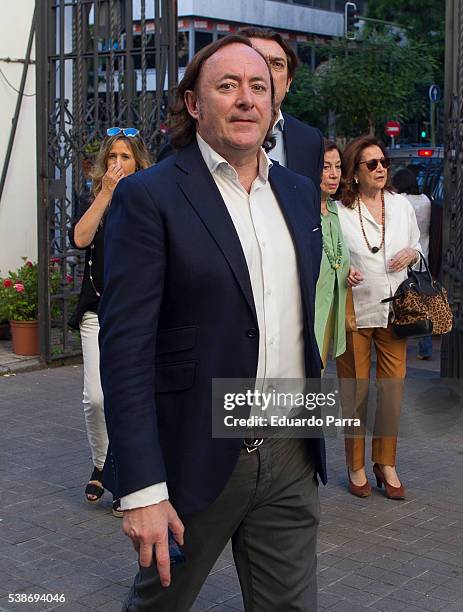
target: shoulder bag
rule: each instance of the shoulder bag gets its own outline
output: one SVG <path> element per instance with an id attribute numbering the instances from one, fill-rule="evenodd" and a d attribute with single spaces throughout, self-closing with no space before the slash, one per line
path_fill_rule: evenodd
<path id="1" fill-rule="evenodd" d="M 407 337 L 421 337 L 431 335 L 440 335 L 452 331 L 453 317 L 448 301 L 446 291 L 431 275 L 425 259 L 421 253 L 419 270 L 414 270 L 408 266 L 408 277 L 399 286 L 394 296 L 381 300 L 381 303 L 392 302 L 394 315 L 393 326 L 395 334 L 400 338 Z"/>

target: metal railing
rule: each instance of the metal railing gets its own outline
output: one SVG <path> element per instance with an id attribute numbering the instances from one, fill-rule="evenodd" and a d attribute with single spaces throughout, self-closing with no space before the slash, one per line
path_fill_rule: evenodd
<path id="1" fill-rule="evenodd" d="M 463 116 L 462 112 L 463 100 L 463 0 L 447 0 L 446 7 L 445 113 L 446 127 L 444 186 L 443 245 L 443 281 L 448 290 L 449 298 L 454 314 L 454 327 L 451 333 L 443 337 L 441 360 L 441 375 L 447 377 L 463 377 Z"/>
<path id="2" fill-rule="evenodd" d="M 77 299 L 83 267 L 83 254 L 72 249 L 68 241 L 67 230 L 77 211 L 77 202 L 88 191 L 84 170 L 87 158 L 97 149 L 107 127 L 114 125 L 130 125 L 138 127 L 152 152 L 156 153 L 162 141 L 161 125 L 166 120 L 166 109 L 177 83 L 177 20 L 176 3 L 169 0 L 139 0 L 140 18 L 135 28 L 133 16 L 133 0 L 40 0 L 37 4 L 37 34 L 36 38 L 37 80 L 38 241 L 39 245 L 39 317 L 42 359 L 47 362 L 80 353 L 80 340 L 68 327 L 67 322 Z M 50 287 L 50 264 L 62 272 L 59 290 Z M 148 35 L 146 28 L 146 15 L 154 26 Z"/>

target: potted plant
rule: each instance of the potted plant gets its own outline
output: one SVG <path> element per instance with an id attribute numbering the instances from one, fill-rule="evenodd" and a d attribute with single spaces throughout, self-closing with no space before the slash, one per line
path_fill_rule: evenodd
<path id="1" fill-rule="evenodd" d="M 0 291 L 0 340 L 10 340 L 10 330 L 7 311 L 1 296 L 1 288 Z"/>
<path id="2" fill-rule="evenodd" d="M 16 271 L 10 271 L 7 278 L 2 279 L 1 288 L 1 301 L 10 325 L 13 343 L 13 351 L 20 355 L 39 355 L 38 314 L 38 266 L 25 258 L 24 264 Z"/>
<path id="3" fill-rule="evenodd" d="M 8 277 L 0 280 L 0 300 L 5 318 L 9 321 L 13 344 L 13 351 L 20 355 L 39 355 L 38 308 L 38 265 L 23 257 L 24 263 L 19 269 L 14 272 L 10 271 Z M 66 276 L 63 282 L 58 264 L 61 259 L 51 259 L 49 271 L 49 285 L 51 293 L 56 293 L 62 284 L 72 286 L 73 280 L 71 276 Z M 58 316 L 60 312 L 58 304 L 53 304 L 51 310 L 52 316 Z"/>

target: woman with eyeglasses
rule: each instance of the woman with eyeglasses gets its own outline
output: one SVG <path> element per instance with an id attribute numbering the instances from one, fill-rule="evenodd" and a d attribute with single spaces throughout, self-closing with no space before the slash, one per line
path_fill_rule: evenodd
<path id="1" fill-rule="evenodd" d="M 344 241 L 338 217 L 338 205 L 334 199 L 339 191 L 342 173 L 342 159 L 340 150 L 334 141 L 324 140 L 324 161 L 320 185 L 321 193 L 321 215 L 322 243 L 323 249 L 319 276 L 316 289 L 315 316 L 315 333 L 324 369 L 327 363 L 329 350 L 332 343 L 332 352 L 334 359 L 346 350 L 346 331 L 345 320 L 346 314 L 347 280 L 349 273 L 354 274 L 359 283 L 362 277 L 358 270 L 350 270 L 350 261 L 349 252 Z"/>
<path id="2" fill-rule="evenodd" d="M 407 266 L 415 264 L 419 259 L 419 231 L 413 207 L 405 197 L 392 191 L 389 173 L 390 161 L 386 156 L 384 145 L 372 136 L 360 136 L 348 144 L 343 155 L 345 171 L 340 205 L 338 213 L 345 241 L 349 250 L 352 265 L 359 269 L 365 278 L 358 284 L 354 273 L 349 275 L 348 282 L 352 285 L 357 331 L 347 332 L 346 352 L 337 359 L 337 369 L 341 384 L 341 394 L 344 416 L 360 419 L 361 427 L 345 430 L 345 445 L 349 490 L 354 495 L 365 497 L 372 493 L 365 469 L 365 427 L 373 345 L 376 352 L 376 370 L 377 402 L 372 444 L 373 469 L 378 487 L 384 486 L 386 496 L 392 499 L 405 499 L 405 489 L 396 472 L 396 448 L 404 380 L 406 373 L 406 339 L 395 338 L 391 324 L 393 316 L 390 303 L 382 304 L 381 300 L 393 295 L 401 282 L 407 278 Z"/>
<path id="3" fill-rule="evenodd" d="M 97 312 L 103 286 L 104 254 L 104 225 L 105 215 L 118 182 L 126 176 L 151 165 L 150 155 L 136 128 L 124 128 L 114 127 L 109 129 L 98 153 L 90 175 L 92 180 L 92 196 L 81 205 L 77 218 L 69 230 L 69 238 L 73 247 L 86 250 L 84 273 L 80 295 L 76 309 L 68 323 L 71 327 L 80 331 L 82 346 L 84 370 L 83 404 L 87 434 L 92 456 L 93 470 L 89 481 L 85 489 L 85 498 L 91 504 L 97 503 L 103 495 L 102 474 L 108 446 L 108 442 L 103 405 L 103 397 L 100 380 L 98 335 L 99 327 Z M 122 516 L 119 507 L 118 500 L 113 500 L 113 515 Z"/>

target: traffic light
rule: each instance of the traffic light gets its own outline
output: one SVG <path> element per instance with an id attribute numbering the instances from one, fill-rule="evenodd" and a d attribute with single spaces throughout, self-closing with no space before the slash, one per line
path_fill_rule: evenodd
<path id="1" fill-rule="evenodd" d="M 357 5 L 353 2 L 345 2 L 345 38 L 349 40 L 354 40 L 356 37 L 357 29 L 357 25 L 359 18 L 357 11 Z"/>
<path id="2" fill-rule="evenodd" d="M 421 128 L 420 132 L 420 136 L 421 142 L 429 140 L 429 122 L 423 122 Z"/>

